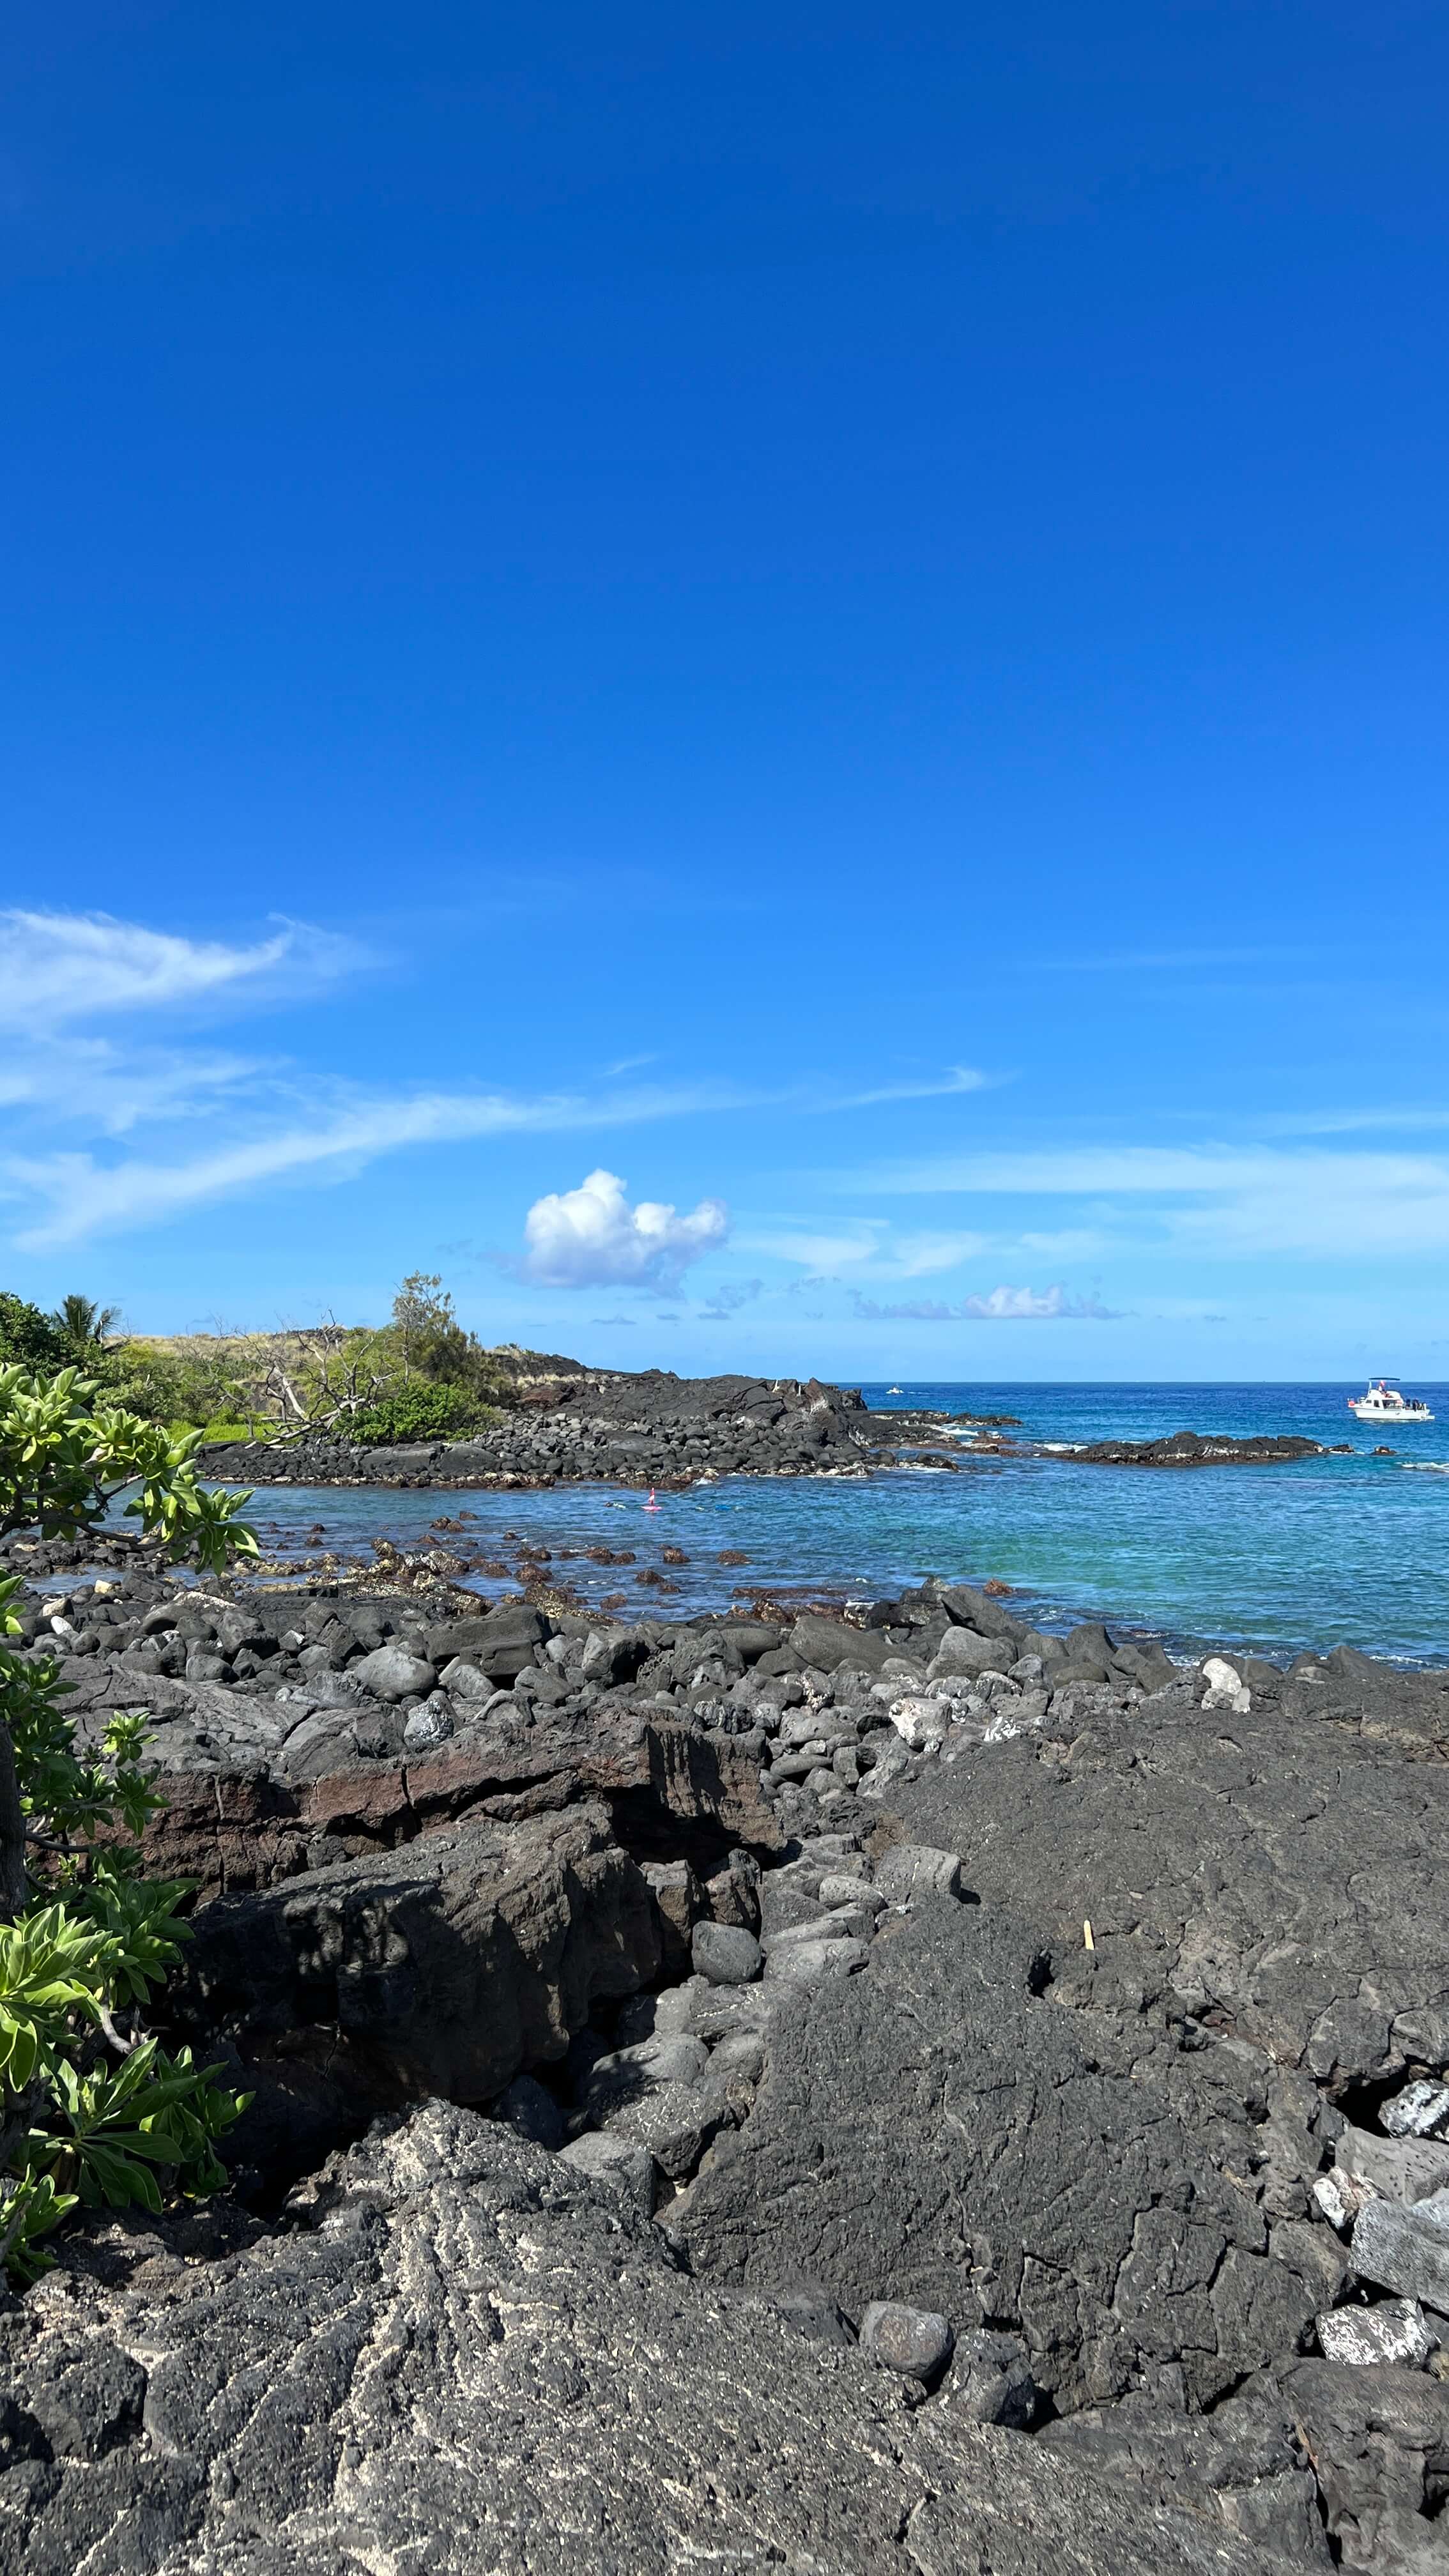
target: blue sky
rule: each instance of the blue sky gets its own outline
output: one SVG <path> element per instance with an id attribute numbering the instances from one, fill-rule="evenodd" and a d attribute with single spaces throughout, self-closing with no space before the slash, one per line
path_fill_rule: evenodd
<path id="1" fill-rule="evenodd" d="M 82 4 L 11 19 L 0 131 L 4 256 L 5 685 L 0 697 L 1 1276 L 42 1303 L 80 1287 L 147 1328 L 380 1316 L 402 1271 L 439 1269 L 480 1332 L 621 1363 L 982 1379 L 1449 1374 L 1445 605 L 1449 21 L 1433 6 L 1210 0 L 936 7 L 248 7 Z"/>

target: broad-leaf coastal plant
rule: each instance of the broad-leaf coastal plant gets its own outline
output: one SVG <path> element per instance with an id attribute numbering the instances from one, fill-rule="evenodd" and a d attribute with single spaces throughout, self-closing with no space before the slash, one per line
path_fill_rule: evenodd
<path id="1" fill-rule="evenodd" d="M 205 2194 L 225 2181 L 216 2146 L 246 2105 L 182 2050 L 170 2056 L 145 2029 L 146 2011 L 189 1933 L 177 1914 L 191 1883 L 144 1878 L 138 1837 L 160 1802 L 144 1764 L 143 1717 L 116 1715 L 97 1754 L 79 1751 L 56 1664 L 19 1656 L 3 1641 L 18 1634 L 19 1579 L 0 1577 L 0 2266 L 14 2284 L 28 2284 L 49 2261 L 39 2242 L 75 2205 L 162 2208 L 167 2196 Z M 206 1492 L 198 1479 L 199 1431 L 174 1434 L 108 1403 L 99 1385 L 71 1367 L 47 1376 L 0 1365 L 0 1537 L 76 1538 L 99 1526 L 118 1494 L 137 1488 L 124 1509 L 167 1558 L 219 1572 L 231 1557 L 256 1554 L 256 1539 L 238 1516 L 249 1496 Z"/>

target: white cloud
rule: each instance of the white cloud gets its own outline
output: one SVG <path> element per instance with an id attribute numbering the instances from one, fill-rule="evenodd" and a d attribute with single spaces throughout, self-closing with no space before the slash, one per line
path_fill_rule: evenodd
<path id="1" fill-rule="evenodd" d="M 1040 1292 L 1024 1287 L 1000 1285 L 987 1294 L 970 1296 L 962 1302 L 962 1315 L 973 1320 L 1054 1320 L 1073 1317 L 1107 1320 L 1107 1312 L 1096 1299 L 1070 1298 L 1060 1282 Z"/>
<path id="2" fill-rule="evenodd" d="M 863 1321 L 975 1322 L 1085 1320 L 1104 1321 L 1118 1318 L 1094 1297 L 1070 1296 L 1063 1285 L 1058 1283 L 1041 1291 L 1003 1284 L 986 1293 L 970 1295 L 955 1305 L 928 1299 L 882 1304 L 851 1291 L 852 1310 Z"/>
<path id="3" fill-rule="evenodd" d="M 530 1209 L 524 1226 L 527 1250 L 520 1268 L 537 1283 L 575 1288 L 609 1283 L 661 1288 L 676 1286 L 686 1266 L 723 1245 L 728 1235 L 728 1212 L 718 1199 L 704 1199 L 690 1215 L 680 1216 L 672 1205 L 644 1201 L 630 1208 L 623 1180 L 601 1168 L 589 1174 L 577 1189 L 540 1198 Z"/>
<path id="4" fill-rule="evenodd" d="M 271 936 L 249 947 L 194 939 L 97 914 L 60 914 L 13 908 L 0 913 L 0 1028 L 48 1030 L 59 1024 L 179 1007 L 241 984 L 256 993 L 279 980 L 315 982 L 360 962 L 360 952 L 350 942 L 299 923 L 282 921 Z"/>

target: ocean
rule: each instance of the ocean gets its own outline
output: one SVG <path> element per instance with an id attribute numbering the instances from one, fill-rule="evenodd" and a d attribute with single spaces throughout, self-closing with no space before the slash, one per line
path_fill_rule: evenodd
<path id="1" fill-rule="evenodd" d="M 1010 1584 L 1023 1614 L 1054 1630 L 1093 1616 L 1184 1653 L 1228 1643 L 1278 1657 L 1344 1642 L 1409 1663 L 1449 1664 L 1449 1387 L 1414 1384 L 1439 1417 L 1433 1425 L 1387 1433 L 1361 1426 L 1346 1408 L 1346 1385 L 1031 1385 L 904 1382 L 862 1389 L 872 1410 L 934 1409 L 1018 1415 L 1022 1442 L 1068 1444 L 1173 1433 L 1296 1434 L 1351 1445 L 1351 1454 L 1273 1466 L 1151 1470 L 1087 1466 L 1063 1454 L 981 1458 L 958 1475 L 908 1468 L 863 1480 L 734 1478 L 659 1498 L 658 1513 L 644 1514 L 642 1494 L 601 1484 L 507 1493 L 264 1488 L 251 1514 L 270 1551 L 296 1558 L 322 1545 L 366 1554 L 375 1536 L 417 1546 L 441 1515 L 461 1522 L 471 1545 L 512 1562 L 520 1539 L 557 1547 L 632 1549 L 633 1566 L 604 1569 L 573 1558 L 555 1567 L 588 1601 L 627 1591 L 639 1615 L 682 1616 L 763 1594 L 888 1595 L 926 1576 Z M 668 1570 L 671 1592 L 630 1589 L 668 1544 L 689 1560 Z M 738 1550 L 749 1563 L 727 1568 L 720 1554 Z M 511 1587 L 477 1577 L 483 1593 Z M 1394 1455 L 1371 1454 L 1386 1436 Z"/>

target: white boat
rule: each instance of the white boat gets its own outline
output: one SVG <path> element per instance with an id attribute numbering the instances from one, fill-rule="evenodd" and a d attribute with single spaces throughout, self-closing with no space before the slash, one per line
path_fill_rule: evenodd
<path id="1" fill-rule="evenodd" d="M 1434 1414 L 1422 1400 L 1406 1398 L 1397 1385 L 1388 1379 L 1382 1378 L 1370 1382 L 1365 1396 L 1347 1398 L 1348 1407 L 1360 1420 L 1378 1424 L 1396 1424 L 1400 1426 L 1434 1422 Z"/>

